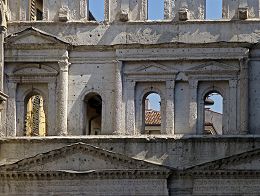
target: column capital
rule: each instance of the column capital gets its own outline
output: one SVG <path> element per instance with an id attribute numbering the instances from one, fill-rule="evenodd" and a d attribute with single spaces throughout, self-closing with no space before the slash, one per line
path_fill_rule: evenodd
<path id="1" fill-rule="evenodd" d="M 61 71 L 68 71 L 69 66 L 71 63 L 67 60 L 69 59 L 61 59 L 63 60 L 59 60 L 58 63 L 59 66 Z"/>
<path id="2" fill-rule="evenodd" d="M 136 81 L 132 80 L 127 80 L 127 87 L 132 88 L 134 88 L 136 84 Z"/>
<path id="3" fill-rule="evenodd" d="M 166 89 L 174 89 L 175 87 L 175 80 L 167 80 L 166 83 Z"/>
<path id="4" fill-rule="evenodd" d="M 232 80 L 229 80 L 229 87 L 232 88 L 237 88 L 238 81 L 234 79 L 230 79 Z"/>
<path id="5" fill-rule="evenodd" d="M 190 88 L 197 88 L 198 86 L 198 80 L 196 79 L 191 79 L 190 78 L 189 83 Z"/>

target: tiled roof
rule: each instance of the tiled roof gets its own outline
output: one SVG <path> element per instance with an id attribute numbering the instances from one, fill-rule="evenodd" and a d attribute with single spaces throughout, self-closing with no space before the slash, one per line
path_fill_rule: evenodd
<path id="1" fill-rule="evenodd" d="M 159 111 L 150 110 L 146 110 L 145 113 L 145 124 L 151 126 L 157 126 L 155 125 L 160 126 L 161 124 L 161 115 Z"/>

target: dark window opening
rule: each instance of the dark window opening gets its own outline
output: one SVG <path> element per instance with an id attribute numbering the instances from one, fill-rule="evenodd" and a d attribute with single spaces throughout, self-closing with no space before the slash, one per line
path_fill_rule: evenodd
<path id="1" fill-rule="evenodd" d="M 102 100 L 101 96 L 95 93 L 91 93 L 85 97 L 86 109 L 86 134 L 89 135 L 99 135 L 101 134 L 102 116 Z"/>

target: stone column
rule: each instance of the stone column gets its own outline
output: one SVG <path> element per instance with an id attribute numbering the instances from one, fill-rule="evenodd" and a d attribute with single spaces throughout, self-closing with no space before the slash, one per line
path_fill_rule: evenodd
<path id="1" fill-rule="evenodd" d="M 171 81 L 166 81 L 166 114 L 166 134 L 174 134 L 174 122 L 175 118 L 174 113 L 174 95 L 175 81 L 173 80 L 169 80 Z"/>
<path id="2" fill-rule="evenodd" d="M 115 64 L 115 108 L 114 123 L 115 121 L 114 134 L 118 135 L 121 134 L 122 134 L 122 98 L 122 76 L 121 72 L 122 68 L 122 61 L 120 61 Z"/>
<path id="3" fill-rule="evenodd" d="M 132 135 L 137 134 L 139 133 L 135 133 L 135 85 L 136 85 L 135 81 L 127 81 L 126 92 L 126 134 L 128 135 Z"/>
<path id="4" fill-rule="evenodd" d="M 249 111 L 248 106 L 249 108 L 249 97 L 248 99 L 249 93 L 249 86 L 248 82 L 249 78 L 248 73 L 248 60 L 247 58 L 245 59 L 241 59 L 240 64 L 241 69 L 240 80 L 240 133 L 243 134 L 248 134 L 249 130 L 248 127 Z"/>
<path id="5" fill-rule="evenodd" d="M 109 0 L 104 0 L 104 19 L 105 21 L 109 21 L 109 6 L 110 8 L 109 4 Z"/>
<path id="6" fill-rule="evenodd" d="M 197 97 L 198 87 L 198 80 L 189 80 L 190 100 L 189 111 L 190 109 L 189 116 L 189 121 L 190 133 L 193 134 L 200 133 L 203 129 L 203 127 L 197 125 L 199 124 L 203 124 L 203 116 L 199 115 L 201 116 L 198 120 L 198 101 Z"/>
<path id="7" fill-rule="evenodd" d="M 227 128 L 228 128 L 229 132 L 229 134 L 232 134 L 237 133 L 238 129 L 237 131 L 237 80 L 229 80 L 229 113 L 229 124 Z M 224 118 L 223 120 L 225 120 Z M 224 129 L 223 131 L 225 131 Z M 224 117 L 225 119 L 225 116 Z"/>
<path id="8" fill-rule="evenodd" d="M 6 136 L 11 136 L 15 137 L 16 135 L 16 100 L 16 95 L 17 83 L 11 82 L 10 81 L 7 85 L 9 98 L 8 97 L 6 112 L 7 110 L 6 127 Z"/>
<path id="9" fill-rule="evenodd" d="M 172 3 L 174 1 L 170 0 L 164 0 L 164 19 L 171 19 L 173 17 L 172 14 L 172 8 L 173 10 Z"/>
<path id="10" fill-rule="evenodd" d="M 70 64 L 68 61 L 68 59 L 64 60 L 62 60 L 58 62 L 58 63 L 60 67 L 59 82 L 57 96 L 58 97 L 57 104 L 57 110 L 58 108 L 57 115 L 57 129 L 58 135 L 64 136 L 68 134 L 67 125 L 67 114 L 68 94 L 68 69 Z"/>
<path id="11" fill-rule="evenodd" d="M 140 16 L 141 14 L 140 19 L 143 20 L 147 20 L 148 15 L 147 14 L 147 0 L 142 0 L 142 5 L 141 12 Z"/>

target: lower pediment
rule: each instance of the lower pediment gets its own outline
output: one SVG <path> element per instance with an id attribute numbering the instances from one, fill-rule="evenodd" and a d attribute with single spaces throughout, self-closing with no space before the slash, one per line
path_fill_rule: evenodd
<path id="1" fill-rule="evenodd" d="M 200 165 L 195 166 L 191 168 L 188 168 L 187 171 L 219 171 L 249 171 L 260 172 L 260 149 L 254 149 L 256 150 L 248 151 L 234 155 L 224 158 L 210 162 L 204 163 Z"/>
<path id="2" fill-rule="evenodd" d="M 0 170 L 8 172 L 10 171 L 23 172 L 37 172 L 46 171 L 50 172 L 65 171 L 78 172 L 82 173 L 92 171 L 126 171 L 130 170 L 161 171 L 168 172 L 171 170 L 163 166 L 136 159 L 120 154 L 97 147 L 82 143 L 77 143 L 71 145 L 65 146 L 61 148 L 57 149 L 41 154 L 36 155 L 36 156 L 23 159 L 17 162 L 12 164 L 8 164 L 0 166 Z"/>

